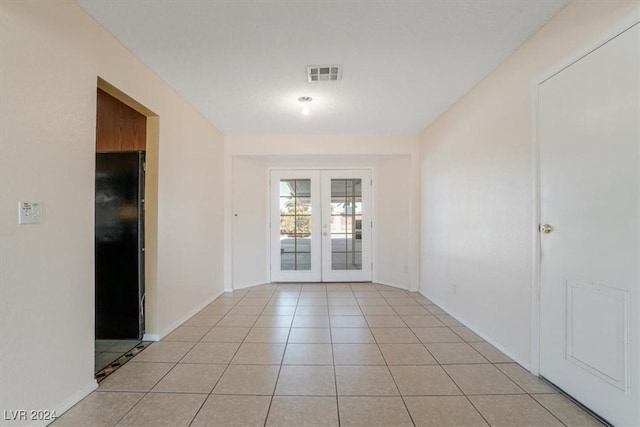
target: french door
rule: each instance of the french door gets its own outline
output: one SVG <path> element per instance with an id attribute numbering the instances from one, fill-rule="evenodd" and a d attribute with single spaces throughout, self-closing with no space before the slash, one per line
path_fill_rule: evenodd
<path id="1" fill-rule="evenodd" d="M 273 170 L 270 177 L 271 201 L 270 237 L 271 241 L 271 280 L 278 282 L 350 282 L 371 280 L 371 174 L 369 170 Z"/>

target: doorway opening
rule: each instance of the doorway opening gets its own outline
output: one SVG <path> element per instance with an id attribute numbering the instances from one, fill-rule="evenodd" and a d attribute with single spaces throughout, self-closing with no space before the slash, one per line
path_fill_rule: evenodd
<path id="1" fill-rule="evenodd" d="M 149 292 L 155 297 L 155 275 L 149 273 L 155 270 L 157 214 L 157 116 L 101 79 L 98 79 L 96 118 L 95 229 L 95 366 L 96 378 L 100 381 L 147 345 L 143 341 L 145 334 L 153 324 L 149 318 L 150 308 L 155 312 L 154 300 L 149 304 Z"/>

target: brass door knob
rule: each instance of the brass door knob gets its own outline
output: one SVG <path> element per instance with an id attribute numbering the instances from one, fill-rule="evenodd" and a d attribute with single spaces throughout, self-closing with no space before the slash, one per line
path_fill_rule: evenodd
<path id="1" fill-rule="evenodd" d="M 554 227 L 549 224 L 542 224 L 541 226 L 540 224 L 539 230 L 541 233 L 548 234 L 552 232 Z"/>

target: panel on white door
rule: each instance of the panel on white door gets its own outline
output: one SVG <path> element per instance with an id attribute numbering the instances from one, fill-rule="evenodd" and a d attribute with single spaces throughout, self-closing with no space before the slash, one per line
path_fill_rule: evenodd
<path id="1" fill-rule="evenodd" d="M 628 385 L 628 319 L 629 292 L 610 288 L 594 284 L 568 280 L 566 292 L 566 358 L 570 361 L 592 374 L 626 392 Z M 594 343 L 598 343 L 598 349 L 594 349 Z"/>
<path id="2" fill-rule="evenodd" d="M 538 89 L 538 129 L 540 148 L 540 175 L 541 223 L 551 225 L 549 234 L 541 234 L 540 307 L 540 374 L 615 425 L 640 425 L 640 351 L 639 285 L 640 235 L 640 66 L 640 31 L 636 25 L 542 83 Z"/>

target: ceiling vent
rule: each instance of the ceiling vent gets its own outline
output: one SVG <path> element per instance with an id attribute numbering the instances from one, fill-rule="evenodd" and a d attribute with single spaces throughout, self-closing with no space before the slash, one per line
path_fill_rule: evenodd
<path id="1" fill-rule="evenodd" d="M 324 66 L 308 66 L 307 69 L 308 82 L 337 81 L 341 79 L 342 70 L 341 66 L 337 65 L 326 65 Z"/>

